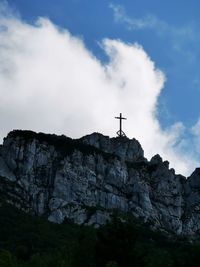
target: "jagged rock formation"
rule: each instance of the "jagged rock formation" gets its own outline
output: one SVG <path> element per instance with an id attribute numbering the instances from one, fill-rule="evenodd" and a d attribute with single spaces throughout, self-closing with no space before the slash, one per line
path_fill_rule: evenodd
<path id="1" fill-rule="evenodd" d="M 165 161 L 158 155 L 154 156 L 149 162 L 144 157 L 143 151 L 138 141 L 134 139 L 122 138 L 110 138 L 97 133 L 86 136 L 78 140 L 73 140 L 64 136 L 39 134 L 29 131 L 14 131 L 9 133 L 0 149 L 0 198 L 24 210 L 40 215 L 46 215 L 50 221 L 61 223 L 65 218 L 72 219 L 77 223 L 97 226 L 106 223 L 114 209 L 118 209 L 124 212 L 130 212 L 139 217 L 156 229 L 161 229 L 181 235 L 198 235 L 200 230 L 200 169 L 196 169 L 188 179 L 180 175 L 176 175 L 174 170 L 169 168 L 169 163 Z"/>

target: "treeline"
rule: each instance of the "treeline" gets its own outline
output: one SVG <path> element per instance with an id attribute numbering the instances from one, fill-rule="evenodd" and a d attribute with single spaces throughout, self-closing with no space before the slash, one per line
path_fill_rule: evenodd
<path id="1" fill-rule="evenodd" d="M 187 266 L 194 267 L 200 266 L 200 246 L 197 242 L 191 245 L 187 240 L 183 240 L 161 233 L 152 231 L 144 224 L 129 214 L 123 221 L 119 218 L 119 214 L 116 212 L 111 222 L 104 226 L 98 229 L 90 227 L 76 225 L 69 221 L 65 222 L 61 225 L 54 224 L 49 222 L 44 218 L 34 217 L 24 213 L 15 208 L 4 204 L 0 208 L 0 267 L 144 267 L 183 267 Z"/>
<path id="2" fill-rule="evenodd" d="M 37 140 L 41 143 L 46 143 L 46 144 L 54 146 L 55 148 L 60 154 L 63 157 L 70 155 L 76 150 L 80 151 L 81 152 L 85 155 L 95 155 L 93 154 L 101 155 L 103 158 L 108 159 L 119 158 L 117 155 L 111 154 L 103 151 L 93 146 L 89 145 L 83 143 L 82 139 L 74 139 L 67 137 L 64 135 L 47 134 L 43 133 L 38 133 L 28 130 L 12 130 L 8 135 L 8 137 L 13 138 L 20 137 L 25 141 L 30 141 L 31 139 L 35 139 Z"/>

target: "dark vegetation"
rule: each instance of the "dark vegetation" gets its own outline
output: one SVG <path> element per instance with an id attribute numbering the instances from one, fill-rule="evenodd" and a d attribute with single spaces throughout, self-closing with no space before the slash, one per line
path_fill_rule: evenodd
<path id="1" fill-rule="evenodd" d="M 33 214 L 35 214 L 30 206 L 27 202 L 25 194 L 26 194 L 25 190 L 15 181 L 11 181 L 4 177 L 0 176 L 0 204 L 8 201 L 9 199 L 9 203 L 15 203 L 13 204 L 17 207 L 19 207 L 24 211 L 29 212 Z M 1 234 L 1 230 L 0 228 L 0 232 Z"/>
<path id="2" fill-rule="evenodd" d="M 31 216 L 7 204 L 1 204 L 0 209 L 0 267 L 88 267 L 92 266 L 101 267 L 160 267 L 181 267 L 186 266 L 195 267 L 200 266 L 200 246 L 197 242 L 192 244 L 185 240 L 172 237 L 169 238 L 166 234 L 149 230 L 147 226 L 130 215 L 126 215 L 124 222 L 119 218 L 119 214 L 115 211 L 112 221 L 106 225 L 98 229 L 90 227 L 76 225 L 71 222 L 67 221 L 61 225 L 50 223 L 44 218 Z"/>
<path id="3" fill-rule="evenodd" d="M 106 160 L 116 158 L 120 158 L 116 155 L 104 152 L 101 150 L 90 145 L 83 144 L 82 140 L 80 139 L 74 139 L 64 136 L 66 135 L 61 135 L 59 136 L 54 134 L 50 134 L 38 133 L 32 131 L 26 130 L 14 130 L 8 134 L 8 137 L 13 137 L 11 138 L 20 137 L 25 141 L 29 141 L 27 140 L 35 139 L 39 141 L 41 143 L 45 143 L 49 145 L 53 145 L 58 152 L 60 152 L 61 156 L 63 157 L 69 155 L 70 155 L 76 150 L 80 151 L 81 152 L 86 155 L 90 155 L 99 154 L 103 156 Z"/>

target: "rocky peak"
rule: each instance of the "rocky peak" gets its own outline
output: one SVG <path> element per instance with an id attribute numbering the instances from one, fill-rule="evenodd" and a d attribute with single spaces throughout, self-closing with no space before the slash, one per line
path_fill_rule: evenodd
<path id="1" fill-rule="evenodd" d="M 188 179 L 180 175 L 176 175 L 173 169 L 169 169 L 169 162 L 164 160 L 157 154 L 148 162 L 144 157 L 143 150 L 137 140 L 125 138 L 110 138 L 98 133 L 94 133 L 78 139 L 73 139 L 66 137 L 20 130 L 9 133 L 0 149 L 0 192 L 8 202 L 20 208 L 38 215 L 46 215 L 50 221 L 60 223 L 66 218 L 70 219 L 79 224 L 93 225 L 97 227 L 109 220 L 113 210 L 117 209 L 123 212 L 129 212 L 149 223 L 153 229 L 161 229 L 181 235 L 193 236 L 200 234 L 200 169 L 196 169 Z"/>
<path id="2" fill-rule="evenodd" d="M 128 161 L 135 161 L 144 160 L 144 152 L 139 142 L 135 139 L 131 139 L 131 140 L 126 137 L 122 137 L 110 138 L 99 133 L 93 133 L 82 138 L 81 141 L 85 144 L 93 146 L 105 152 L 118 156 L 123 160 Z"/>
<path id="3" fill-rule="evenodd" d="M 189 186 L 196 188 L 200 188 L 200 168 L 196 168 L 195 170 L 188 179 L 187 181 L 189 182 L 187 183 L 191 185 Z"/>

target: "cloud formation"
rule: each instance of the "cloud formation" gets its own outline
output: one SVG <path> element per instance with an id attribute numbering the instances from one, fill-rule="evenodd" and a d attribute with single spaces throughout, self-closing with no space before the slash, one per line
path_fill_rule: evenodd
<path id="1" fill-rule="evenodd" d="M 110 3 L 109 7 L 113 10 L 114 16 L 115 21 L 121 23 L 125 24 L 129 30 L 138 30 L 148 28 L 155 28 L 159 24 L 160 27 L 166 27 L 166 24 L 158 20 L 155 16 L 151 15 L 146 16 L 142 18 L 132 18 L 127 15 L 125 10 L 123 7 L 123 6 Z"/>
<path id="2" fill-rule="evenodd" d="M 182 27 L 174 27 L 173 25 L 169 25 L 166 21 L 160 19 L 154 15 L 152 14 L 147 15 L 141 18 L 130 17 L 126 12 L 126 11 L 123 6 L 116 4 L 110 3 L 109 7 L 112 9 L 114 17 L 115 22 L 123 24 L 127 29 L 131 31 L 140 30 L 151 30 L 153 31 L 160 36 L 166 37 L 166 35 L 169 36 L 173 44 L 173 49 L 177 51 L 178 52 L 183 52 L 183 46 L 187 43 L 193 42 L 193 41 L 197 42 L 197 35 L 199 35 L 198 32 L 197 33 L 193 24 L 189 24 L 185 25 Z M 186 52 L 184 48 L 184 53 Z"/>
<path id="3" fill-rule="evenodd" d="M 184 154 L 179 142 L 181 134 L 184 130 L 184 126 L 179 122 L 167 129 L 162 129 L 156 116 L 158 97 L 164 85 L 165 79 L 164 73 L 159 70 L 141 46 L 137 44 L 128 44 L 118 40 L 103 39 L 102 47 L 110 60 L 104 65 L 87 49 L 81 39 L 72 35 L 65 29 L 60 29 L 47 19 L 41 17 L 33 26 L 23 21 L 18 17 L 12 16 L 6 17 L 5 12 L 0 18 L 0 92 L 1 96 L 0 111 L 1 138 L 13 129 L 28 129 L 67 135 L 73 137 L 78 137 L 96 131 L 113 136 L 118 129 L 117 121 L 113 118 L 121 112 L 129 118 L 124 124 L 124 130 L 130 138 L 136 137 L 144 148 L 145 156 L 149 158 L 158 152 L 165 159 L 169 160 L 178 173 L 187 174 L 191 172 L 197 163 L 189 154 Z"/>

